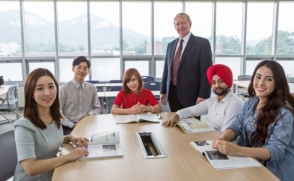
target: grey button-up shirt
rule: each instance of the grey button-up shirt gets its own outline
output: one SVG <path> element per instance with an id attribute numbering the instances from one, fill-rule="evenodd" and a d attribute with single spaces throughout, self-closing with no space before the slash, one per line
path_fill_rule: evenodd
<path id="1" fill-rule="evenodd" d="M 62 125 L 72 128 L 74 124 L 74 123 L 78 122 L 81 117 L 86 114 L 95 115 L 100 113 L 101 109 L 96 88 L 93 84 L 86 82 L 85 82 L 81 84 L 76 81 L 74 79 L 60 86 L 60 108 L 64 118 L 62 121 Z"/>

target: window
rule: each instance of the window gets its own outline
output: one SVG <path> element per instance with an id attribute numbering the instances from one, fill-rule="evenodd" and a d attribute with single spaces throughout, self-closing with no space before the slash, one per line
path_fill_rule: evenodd
<path id="1" fill-rule="evenodd" d="M 217 3 L 216 26 L 216 54 L 232 55 L 237 54 L 241 54 L 241 44 L 242 22 L 242 3 L 226 3 L 220 2 L 222 3 Z"/>
<path id="2" fill-rule="evenodd" d="M 21 32 L 20 15 L 19 2 L 17 1 L 0 1 L 0 25 L 1 23 L 0 30 L 0 46 L 1 48 L 0 57 L 18 57 L 22 56 L 21 41 Z"/>
<path id="3" fill-rule="evenodd" d="M 29 72 L 31 72 L 36 69 L 39 68 L 45 68 L 49 70 L 49 72 L 50 70 L 52 74 L 55 75 L 55 71 L 53 70 L 55 70 L 54 66 L 54 62 L 29 62 Z"/>
<path id="4" fill-rule="evenodd" d="M 174 27 L 174 18 L 178 13 L 182 12 L 182 4 L 179 2 L 154 2 L 154 18 L 154 30 L 154 54 L 157 55 L 165 55 L 168 43 L 179 37 Z M 165 10 L 168 8 L 167 12 Z"/>
<path id="5" fill-rule="evenodd" d="M 0 72 L 3 77 L 5 81 L 21 81 L 23 80 L 22 75 L 22 64 L 20 63 L 0 63 Z"/>
<path id="6" fill-rule="evenodd" d="M 215 64 L 223 64 L 227 66 L 232 70 L 233 76 L 233 80 L 237 80 L 238 79 L 238 75 L 242 74 L 240 72 L 241 62 L 241 58 L 237 57 L 216 57 L 215 62 Z"/>
<path id="7" fill-rule="evenodd" d="M 87 16 L 87 2 L 59 2 L 58 0 L 57 4 L 58 14 L 57 13 L 58 18 L 59 40 L 58 48 L 59 48 L 60 55 L 68 56 L 72 56 L 87 55 L 88 51 L 88 32 L 87 25 L 88 21 Z"/>
<path id="8" fill-rule="evenodd" d="M 107 82 L 110 80 L 119 80 L 121 79 L 120 66 L 120 58 L 93 58 L 91 62 L 91 70 L 90 70 L 92 73 L 92 80 L 106 81 Z"/>
<path id="9" fill-rule="evenodd" d="M 273 3 L 259 3 L 252 2 L 248 3 L 248 11 L 247 30 L 246 51 L 248 55 L 271 55 L 272 53 L 272 34 L 273 12 Z M 261 11 L 262 8 L 262 13 Z"/>
<path id="10" fill-rule="evenodd" d="M 149 55 L 152 53 L 150 47 L 147 52 L 146 50 L 147 46 L 151 46 L 151 3 L 149 2 L 123 2 L 122 4 L 123 10 L 122 8 L 123 28 L 123 54 L 126 55 Z M 140 15 L 138 16 L 135 15 Z M 140 23 L 137 22 L 142 22 Z"/>
<path id="11" fill-rule="evenodd" d="M 191 32 L 196 36 L 200 36 L 209 39 L 209 41 L 211 41 L 211 37 L 212 13 L 212 4 L 211 2 L 207 3 L 203 3 L 187 2 L 186 5 L 186 13 L 190 16 L 192 23 Z"/>
<path id="12" fill-rule="evenodd" d="M 261 62 L 261 60 L 255 60 L 257 61 L 251 60 L 249 61 L 248 59 L 246 62 L 246 75 L 253 75 L 254 70 L 257 65 L 257 64 Z"/>
<path id="13" fill-rule="evenodd" d="M 293 9 L 294 7 L 294 3 L 292 2 L 280 2 L 279 16 L 278 26 L 277 49 L 276 53 L 279 55 L 294 55 L 294 24 L 290 22 L 292 22 L 292 18 L 294 15 Z"/>
<path id="14" fill-rule="evenodd" d="M 155 67 L 156 65 L 155 69 L 156 67 L 155 73 L 155 77 L 158 78 L 162 78 L 162 76 L 164 68 L 164 60 L 156 60 L 158 61 L 154 61 L 156 62 Z"/>
<path id="15" fill-rule="evenodd" d="M 90 28 L 91 36 L 91 54 L 94 56 L 104 55 L 111 56 L 116 55 L 120 55 L 119 22 L 119 2 L 90 2 L 90 12 L 91 30 Z"/>
<path id="16" fill-rule="evenodd" d="M 40 2 L 32 1 L 24 1 L 25 27 L 25 35 L 26 56 L 42 57 L 47 56 L 54 56 L 56 51 L 55 47 L 54 14 L 54 6 L 53 1 Z"/>
<path id="17" fill-rule="evenodd" d="M 293 70 L 294 65 L 294 61 L 292 60 L 287 60 L 289 61 L 284 60 L 280 60 L 276 62 L 280 63 L 283 68 L 285 72 L 285 76 L 286 75 L 293 77 L 294 77 L 294 68 Z"/>
<path id="18" fill-rule="evenodd" d="M 125 63 L 125 70 L 129 69 L 130 68 L 136 68 L 139 72 L 141 75 L 142 76 L 148 76 L 149 74 L 149 62 L 148 60 L 144 61 L 140 60 L 141 61 L 132 61 L 126 60 Z"/>

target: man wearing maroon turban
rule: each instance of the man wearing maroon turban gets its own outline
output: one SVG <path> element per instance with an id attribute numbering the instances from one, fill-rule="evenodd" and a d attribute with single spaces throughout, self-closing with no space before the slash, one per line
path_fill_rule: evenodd
<path id="1" fill-rule="evenodd" d="M 237 115 L 241 109 L 244 103 L 241 98 L 234 94 L 230 89 L 232 86 L 233 81 L 233 77 L 231 69 L 225 65 L 221 64 L 216 64 L 209 67 L 206 74 L 209 83 L 210 83 L 212 90 L 217 96 L 211 97 L 196 105 L 177 111 L 174 116 L 167 121 L 162 124 L 165 127 L 171 127 L 175 124 L 177 124 L 180 119 L 191 117 L 197 117 L 203 115 L 208 114 L 208 123 L 213 126 L 216 130 L 225 131 L 228 126 L 234 121 Z"/>

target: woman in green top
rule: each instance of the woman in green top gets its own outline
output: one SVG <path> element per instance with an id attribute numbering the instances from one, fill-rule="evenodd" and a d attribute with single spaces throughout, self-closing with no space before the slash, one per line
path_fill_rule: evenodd
<path id="1" fill-rule="evenodd" d="M 61 121 L 62 116 L 59 109 L 59 87 L 57 82 L 52 73 L 46 69 L 40 68 L 31 72 L 27 78 L 24 89 L 25 97 L 24 118 L 20 119 L 15 122 L 15 137 L 18 159 L 18 163 L 15 171 L 14 180 L 19 180 L 23 181 L 32 180 L 51 180 L 55 168 L 65 163 L 76 160 L 81 157 L 88 155 L 88 151 L 84 148 L 87 146 L 88 139 L 84 138 L 77 138 L 71 135 L 63 136 L 63 131 L 61 125 Z M 56 155 L 60 146 L 64 143 L 68 143 L 71 142 L 80 148 L 75 149 L 68 154 L 57 157 Z"/>

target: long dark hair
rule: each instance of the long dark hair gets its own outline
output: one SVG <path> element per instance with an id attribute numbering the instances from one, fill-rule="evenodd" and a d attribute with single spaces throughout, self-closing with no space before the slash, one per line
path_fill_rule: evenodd
<path id="1" fill-rule="evenodd" d="M 128 94 L 131 90 L 128 88 L 127 83 L 130 81 L 132 76 L 134 75 L 138 81 L 139 85 L 138 87 L 138 91 L 140 91 L 143 87 L 143 81 L 142 77 L 137 69 L 133 68 L 130 68 L 125 71 L 122 83 L 122 89 L 125 94 Z"/>
<path id="2" fill-rule="evenodd" d="M 60 112 L 59 91 L 59 86 L 53 74 L 47 69 L 42 68 L 38 68 L 30 73 L 27 78 L 24 89 L 25 99 L 24 113 L 24 117 L 30 120 L 35 126 L 40 128 L 41 129 L 45 129 L 48 127 L 42 121 L 39 117 L 39 115 L 36 102 L 33 98 L 33 96 L 36 86 L 36 84 L 39 78 L 43 76 L 48 76 L 52 78 L 55 84 L 57 90 L 56 97 L 53 103 L 50 108 L 50 112 L 53 119 L 57 125 L 59 130 L 61 125 L 61 121 L 59 121 L 63 118 Z"/>
<path id="3" fill-rule="evenodd" d="M 275 61 L 271 60 L 264 60 L 257 65 L 253 73 L 250 84 L 248 88 L 248 93 L 250 97 L 256 96 L 255 90 L 254 92 L 253 82 L 255 78 L 256 73 L 259 68 L 264 66 L 268 68 L 272 71 L 275 85 L 275 89 L 268 97 L 266 101 L 263 106 L 258 113 L 256 119 L 256 130 L 251 135 L 251 141 L 253 146 L 260 146 L 264 145 L 267 134 L 267 130 L 269 125 L 274 122 L 278 114 L 279 109 L 283 107 L 291 111 L 294 117 L 294 110 L 293 112 L 294 104 L 294 97 L 290 93 L 289 88 L 283 67 Z"/>

